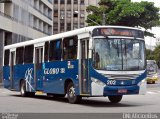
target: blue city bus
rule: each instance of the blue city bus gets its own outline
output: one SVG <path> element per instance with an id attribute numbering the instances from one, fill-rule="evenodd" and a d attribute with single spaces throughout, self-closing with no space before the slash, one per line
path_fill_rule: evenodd
<path id="1" fill-rule="evenodd" d="M 144 35 L 142 30 L 138 28 L 125 27 L 121 26 L 90 26 L 92 27 L 87 27 L 46 37 L 9 45 L 4 47 L 4 61 L 3 73 L 4 87 L 8 89 L 16 91 L 20 91 L 21 96 L 33 96 L 39 92 L 55 97 L 67 97 L 70 104 L 71 103 L 77 103 L 84 97 L 97 97 L 101 96 L 108 97 L 111 103 L 119 103 L 124 95 L 145 94 L 146 88 L 146 67 L 145 48 Z"/>

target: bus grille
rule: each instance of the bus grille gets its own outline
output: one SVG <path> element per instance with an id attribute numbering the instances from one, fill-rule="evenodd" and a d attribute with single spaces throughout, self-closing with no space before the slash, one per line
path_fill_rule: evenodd
<path id="1" fill-rule="evenodd" d="M 116 74 L 103 74 L 104 76 L 111 80 L 133 80 L 137 78 L 138 76 L 139 78 L 139 74 L 122 74 L 124 75 Z"/>

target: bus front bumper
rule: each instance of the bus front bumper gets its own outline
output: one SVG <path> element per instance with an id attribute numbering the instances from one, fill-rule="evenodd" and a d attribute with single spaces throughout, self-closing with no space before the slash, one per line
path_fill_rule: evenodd
<path id="1" fill-rule="evenodd" d="M 139 94 L 139 88 L 140 90 L 139 86 L 135 85 L 131 86 L 108 86 L 104 87 L 104 91 L 103 95 L 105 96 L 116 95 L 126 95 L 135 94 Z"/>

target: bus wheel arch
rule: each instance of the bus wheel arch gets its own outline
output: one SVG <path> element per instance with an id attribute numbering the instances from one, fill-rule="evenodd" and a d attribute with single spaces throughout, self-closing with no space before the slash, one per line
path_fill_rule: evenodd
<path id="1" fill-rule="evenodd" d="M 21 84 L 24 79 L 20 79 L 19 84 L 19 90 L 20 88 Z"/>
<path id="2" fill-rule="evenodd" d="M 27 92 L 26 87 L 26 81 L 23 79 L 21 79 L 20 82 L 20 93 L 22 97 L 31 97 L 35 96 L 35 92 Z"/>
<path id="3" fill-rule="evenodd" d="M 27 96 L 26 85 L 25 86 L 25 81 L 26 80 L 22 79 L 20 81 L 20 93 L 22 97 L 23 97 Z"/>
<path id="4" fill-rule="evenodd" d="M 67 87 L 70 82 L 74 83 L 73 82 L 71 79 L 66 79 L 64 85 L 64 93 L 67 94 Z"/>
<path id="5" fill-rule="evenodd" d="M 19 84 L 19 89 L 21 92 L 21 86 L 24 81 L 25 83 L 25 80 L 24 79 L 20 79 Z"/>

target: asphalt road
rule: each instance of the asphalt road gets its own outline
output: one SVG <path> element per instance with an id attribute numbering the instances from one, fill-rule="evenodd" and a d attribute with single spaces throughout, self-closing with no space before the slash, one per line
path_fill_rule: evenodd
<path id="1" fill-rule="evenodd" d="M 160 84 L 149 84 L 147 90 L 147 94 L 145 95 L 124 96 L 122 100 L 119 104 L 111 104 L 108 99 L 107 97 L 89 98 L 83 98 L 83 101 L 79 104 L 69 104 L 67 99 L 65 98 L 56 98 L 44 96 L 26 97 L 21 97 L 18 92 L 16 92 L 10 91 L 6 89 L 0 88 L 0 112 L 3 113 L 8 113 L 6 112 L 13 113 L 129 113 L 141 113 L 154 113 L 159 112 L 160 114 Z"/>

